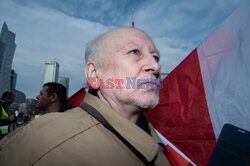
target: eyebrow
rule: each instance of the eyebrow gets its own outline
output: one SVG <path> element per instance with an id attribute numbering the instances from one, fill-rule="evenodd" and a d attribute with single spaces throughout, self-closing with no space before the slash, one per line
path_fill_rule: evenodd
<path id="1" fill-rule="evenodd" d="M 160 58 L 160 54 L 157 48 L 156 50 L 150 51 L 151 54 L 155 54 L 156 53 Z"/>
<path id="2" fill-rule="evenodd" d="M 129 43 L 129 44 L 123 46 L 122 45 L 121 50 L 127 49 L 131 49 L 127 47 L 127 46 L 131 44 L 134 45 L 136 45 L 136 47 L 140 47 L 140 45 L 136 42 L 132 41 L 130 42 Z M 160 59 L 160 55 L 159 51 L 155 46 L 154 44 L 154 47 L 155 49 L 151 51 L 150 50 L 150 54 L 157 54 Z"/>

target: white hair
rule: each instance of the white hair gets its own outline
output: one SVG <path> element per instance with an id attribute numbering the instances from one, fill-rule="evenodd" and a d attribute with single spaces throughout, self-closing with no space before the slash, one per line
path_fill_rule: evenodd
<path id="1" fill-rule="evenodd" d="M 85 55 L 85 64 L 89 61 L 94 61 L 97 67 L 100 67 L 104 65 L 104 58 L 102 54 L 103 46 L 103 42 L 102 38 L 104 34 L 103 34 L 99 36 L 95 39 L 91 41 L 86 44 Z"/>

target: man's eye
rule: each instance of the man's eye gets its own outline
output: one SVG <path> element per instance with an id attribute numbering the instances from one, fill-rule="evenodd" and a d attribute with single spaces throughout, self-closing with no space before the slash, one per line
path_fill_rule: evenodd
<path id="1" fill-rule="evenodd" d="M 128 53 L 139 55 L 139 53 L 140 53 L 138 49 L 133 49 L 135 50 L 132 50 Z"/>

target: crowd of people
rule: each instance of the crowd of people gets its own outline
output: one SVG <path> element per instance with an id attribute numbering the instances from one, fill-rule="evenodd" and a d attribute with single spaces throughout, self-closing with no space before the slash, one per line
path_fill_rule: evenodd
<path id="1" fill-rule="evenodd" d="M 115 165 L 124 166 L 131 165 L 135 166 L 144 165 L 170 165 L 164 154 L 167 152 L 156 132 L 144 114 L 147 109 L 155 107 L 158 103 L 159 99 L 159 92 L 160 66 L 159 62 L 160 56 L 158 50 L 149 36 L 140 29 L 128 27 L 121 27 L 110 30 L 89 43 L 85 50 L 85 74 L 90 91 L 85 96 L 83 101 L 79 107 L 70 106 L 66 104 L 65 88 L 57 83 L 49 83 L 45 84 L 37 97 L 37 107 L 43 111 L 43 115 L 21 128 L 6 136 L 0 142 L 0 165 L 86 165 L 90 166 L 109 165 Z M 104 86 L 101 84 L 93 84 L 92 79 L 110 81 L 120 86 Z M 126 88 L 125 82 L 128 77 L 138 79 L 135 88 Z M 12 115 L 6 115 L 10 123 Z M 72 109 L 65 111 L 68 107 Z M 145 86 L 151 84 L 153 86 Z M 13 97 L 9 100 L 13 101 Z"/>

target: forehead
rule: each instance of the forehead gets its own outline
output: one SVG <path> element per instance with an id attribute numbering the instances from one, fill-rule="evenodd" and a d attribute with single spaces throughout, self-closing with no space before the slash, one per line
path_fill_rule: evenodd
<path id="1" fill-rule="evenodd" d="M 47 92 L 48 87 L 46 86 L 44 86 L 41 90 L 41 92 Z"/>
<path id="2" fill-rule="evenodd" d="M 111 31 L 104 36 L 106 50 L 119 50 L 124 48 L 133 46 L 142 47 L 147 47 L 152 50 L 157 50 L 154 44 L 148 35 L 147 35 L 143 32 L 137 29 L 133 28 L 119 28 L 112 31 Z"/>

